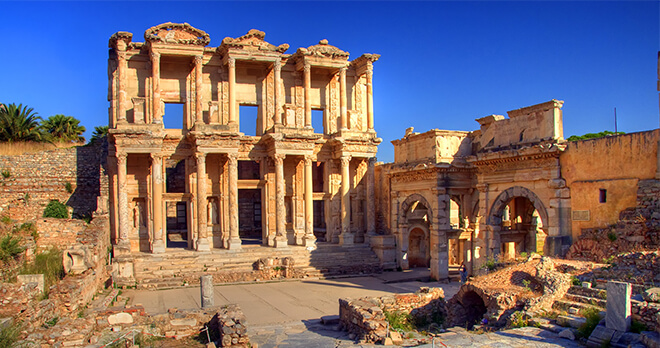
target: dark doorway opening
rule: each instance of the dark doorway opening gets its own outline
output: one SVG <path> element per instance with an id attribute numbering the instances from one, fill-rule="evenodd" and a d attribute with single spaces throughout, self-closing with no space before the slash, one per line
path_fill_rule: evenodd
<path id="1" fill-rule="evenodd" d="M 461 302 L 465 311 L 466 321 L 465 323 L 470 331 L 475 326 L 473 325 L 481 323 L 484 315 L 487 311 L 487 309 L 482 298 L 474 291 L 468 291 L 463 297 Z"/>
<path id="2" fill-rule="evenodd" d="M 426 268 L 429 267 L 429 260 L 427 256 L 429 253 L 428 247 L 429 243 L 427 241 L 426 235 L 423 230 L 419 228 L 415 228 L 410 232 L 409 241 L 408 251 L 409 267 L 422 267 Z"/>
<path id="3" fill-rule="evenodd" d="M 174 160 L 168 160 L 166 163 L 166 193 L 184 193 L 185 191 L 186 177 L 185 160 L 176 161 Z"/>
<path id="4" fill-rule="evenodd" d="M 262 244 L 262 217 L 261 194 L 261 189 L 238 189 L 238 196 L 239 220 L 239 235 L 243 244 Z"/>
<path id="5" fill-rule="evenodd" d="M 256 180 L 260 179 L 260 166 L 258 162 L 254 161 L 247 161 L 240 160 L 238 163 L 238 180 Z"/>
<path id="6" fill-rule="evenodd" d="M 327 241 L 326 238 L 326 234 L 325 211 L 325 202 L 322 200 L 314 200 L 313 203 L 313 228 L 314 234 L 317 240 L 318 241 L 323 242 Z"/>
<path id="7" fill-rule="evenodd" d="M 187 206 L 186 202 L 167 202 L 166 205 L 167 227 L 167 248 L 188 248 L 188 242 Z"/>

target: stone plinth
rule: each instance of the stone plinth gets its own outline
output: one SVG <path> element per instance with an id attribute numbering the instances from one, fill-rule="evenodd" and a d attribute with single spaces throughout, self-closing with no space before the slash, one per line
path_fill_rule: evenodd
<path id="1" fill-rule="evenodd" d="M 607 303 L 606 307 L 607 311 L 606 322 L 606 328 L 626 332 L 630 328 L 631 322 L 631 302 L 632 286 L 630 283 L 610 281 L 607 284 Z"/>
<path id="2" fill-rule="evenodd" d="M 201 304 L 202 308 L 206 308 L 214 306 L 214 296 L 213 279 L 213 275 L 205 275 L 200 277 Z"/>

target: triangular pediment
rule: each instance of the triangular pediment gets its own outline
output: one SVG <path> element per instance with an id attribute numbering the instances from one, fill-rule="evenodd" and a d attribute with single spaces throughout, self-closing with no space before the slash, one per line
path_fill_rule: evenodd
<path id="1" fill-rule="evenodd" d="M 168 22 L 152 27 L 145 31 L 144 37 L 147 42 L 155 42 L 169 44 L 175 44 L 190 45 L 205 46 L 210 43 L 210 36 L 205 32 L 194 27 L 187 23 L 174 23 Z"/>
<path id="2" fill-rule="evenodd" d="M 253 51 L 268 51 L 282 53 L 286 51 L 289 47 L 288 43 L 276 46 L 265 41 L 265 32 L 256 29 L 252 29 L 246 34 L 237 38 L 226 37 L 223 41 L 219 49 L 222 50 L 233 49 L 237 49 Z"/>
<path id="3" fill-rule="evenodd" d="M 307 48 L 299 48 L 297 53 L 306 56 L 312 56 L 324 58 L 347 60 L 350 54 L 334 46 L 328 44 L 328 40 L 324 39 L 316 45 L 310 46 Z"/>

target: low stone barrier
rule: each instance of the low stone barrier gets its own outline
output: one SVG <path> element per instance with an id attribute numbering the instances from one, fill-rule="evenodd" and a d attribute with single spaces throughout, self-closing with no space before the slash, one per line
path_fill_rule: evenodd
<path id="1" fill-rule="evenodd" d="M 361 341 L 375 343 L 384 343 L 389 333 L 389 326 L 384 312 L 398 312 L 411 315 L 416 322 L 427 323 L 438 321 L 446 315 L 443 289 L 423 287 L 415 293 L 399 294 L 391 296 L 375 297 L 366 297 L 358 299 L 339 299 L 340 310 L 339 314 L 342 327 Z"/>
<path id="2" fill-rule="evenodd" d="M 651 288 L 646 291 L 643 296 L 644 301 L 637 301 L 633 300 L 631 308 L 632 315 L 632 319 L 645 325 L 648 329 L 660 333 L 660 288 Z"/>

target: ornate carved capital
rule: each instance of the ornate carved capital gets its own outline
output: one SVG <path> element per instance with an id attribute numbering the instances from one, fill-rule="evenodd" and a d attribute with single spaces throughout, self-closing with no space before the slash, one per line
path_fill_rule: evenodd
<path id="1" fill-rule="evenodd" d="M 305 155 L 304 158 L 304 162 L 306 166 L 311 166 L 313 161 L 313 156 L 311 155 Z"/>
<path id="2" fill-rule="evenodd" d="M 122 63 L 126 61 L 126 52 L 122 51 L 118 51 L 117 54 L 118 62 Z"/>
<path id="3" fill-rule="evenodd" d="M 311 65 L 309 63 L 305 63 L 303 67 L 304 72 L 307 74 L 309 74 L 311 71 Z"/>
<path id="4" fill-rule="evenodd" d="M 283 161 L 286 156 L 285 154 L 275 154 L 272 156 L 276 166 L 281 166 L 283 165 Z"/>
<path id="5" fill-rule="evenodd" d="M 281 71 L 281 65 L 282 67 L 281 61 L 280 59 L 276 59 L 274 63 L 274 70 L 277 71 Z"/>
<path id="6" fill-rule="evenodd" d="M 482 193 L 484 193 L 488 191 L 488 184 L 477 184 L 476 186 L 478 190 Z"/>
<path id="7" fill-rule="evenodd" d="M 197 56 L 194 56 L 194 64 L 197 65 L 201 65 L 203 61 L 203 56 L 199 55 L 195 55 Z"/>
<path id="8" fill-rule="evenodd" d="M 368 158 L 368 166 L 370 167 L 374 167 L 377 160 L 377 158 L 375 157 L 370 157 L 372 158 Z"/>
<path id="9" fill-rule="evenodd" d="M 116 154 L 117 164 L 120 166 L 125 166 L 126 164 L 127 158 L 127 154 L 123 152 L 119 152 L 117 153 Z"/>
<path id="10" fill-rule="evenodd" d="M 163 158 L 164 157 L 163 154 L 159 153 L 150 153 L 150 155 L 153 164 L 162 164 Z"/>
<path id="11" fill-rule="evenodd" d="M 152 62 L 156 62 L 160 60 L 160 58 L 161 54 L 159 52 L 151 51 L 150 53 L 150 57 Z"/>
<path id="12" fill-rule="evenodd" d="M 204 165 L 205 163 L 205 161 L 206 153 L 201 152 L 197 152 L 195 155 L 196 159 L 198 165 Z"/>
<path id="13" fill-rule="evenodd" d="M 229 57 L 228 60 L 228 64 L 229 68 L 230 68 L 234 69 L 236 66 L 236 59 L 232 57 Z"/>
<path id="14" fill-rule="evenodd" d="M 345 156 L 341 156 L 340 161 L 342 166 L 348 166 L 352 158 L 352 156 L 350 155 L 343 155 Z"/>
<path id="15" fill-rule="evenodd" d="M 367 83 L 371 83 L 371 81 L 373 78 L 373 67 L 368 67 L 366 71 L 366 76 L 368 80 Z"/>
<path id="16" fill-rule="evenodd" d="M 238 154 L 236 153 L 228 153 L 227 155 L 228 161 L 230 166 L 236 166 L 238 161 Z"/>

